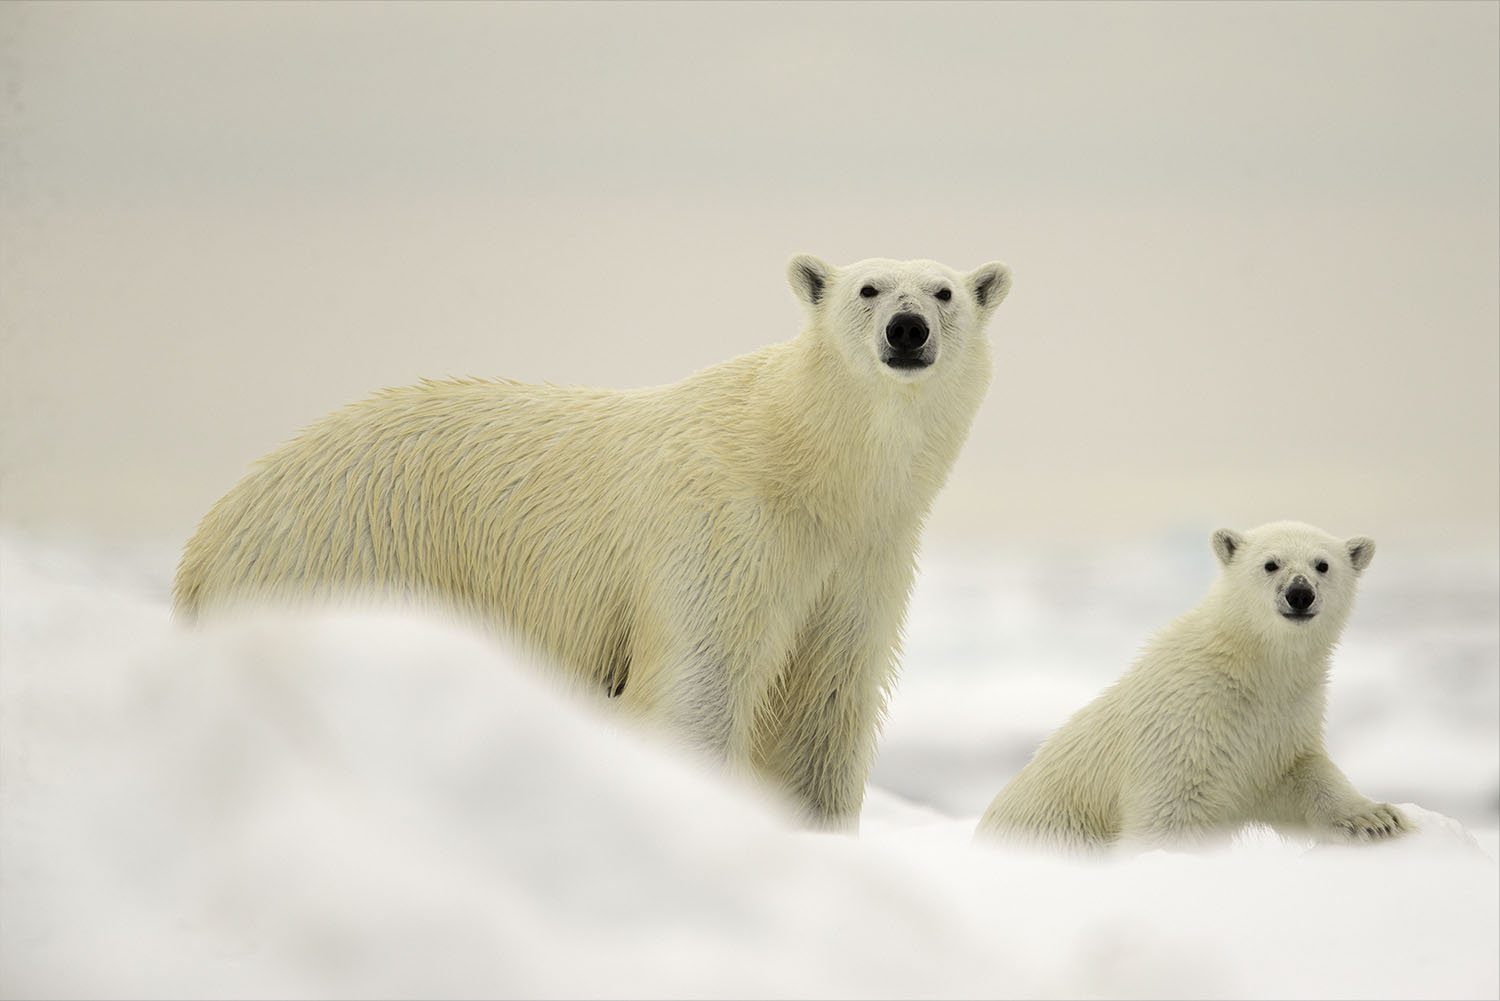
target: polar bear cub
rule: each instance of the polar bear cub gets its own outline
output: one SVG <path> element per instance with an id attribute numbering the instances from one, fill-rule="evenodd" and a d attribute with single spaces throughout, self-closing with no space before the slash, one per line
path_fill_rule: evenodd
<path id="1" fill-rule="evenodd" d="M 1011 288 L 1010 270 L 995 262 L 962 274 L 934 261 L 867 260 L 843 268 L 800 254 L 788 264 L 789 284 L 808 316 L 800 335 L 659 387 L 622 392 L 483 380 L 433 382 L 384 392 L 335 412 L 260 462 L 210 510 L 185 548 L 173 592 L 178 613 L 190 619 L 247 602 L 287 604 L 356 595 L 449 607 L 528 645 L 541 659 L 733 768 L 758 771 L 819 826 L 854 827 L 889 687 L 922 524 L 969 431 L 992 374 L 985 324 Z"/>
<path id="2" fill-rule="evenodd" d="M 1336 839 L 1371 840 L 1401 835 L 1411 826 L 1396 808 L 1361 796 L 1328 757 L 1324 748 L 1324 711 L 1330 656 L 1354 603 L 1357 578 L 1370 563 L 1376 546 L 1368 537 L 1340 540 L 1306 524 L 1278 521 L 1243 533 L 1222 529 L 1211 536 L 1221 572 L 1198 606 L 1160 631 L 1122 678 L 1048 737 L 1022 771 L 997 795 L 981 819 L 975 835 L 1081 852 L 1121 843 L 1141 847 L 1195 844 L 1255 822 Z"/>

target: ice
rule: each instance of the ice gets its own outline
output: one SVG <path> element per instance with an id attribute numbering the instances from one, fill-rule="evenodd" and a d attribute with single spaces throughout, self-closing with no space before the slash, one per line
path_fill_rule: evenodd
<path id="1" fill-rule="evenodd" d="M 1226 851 L 1081 863 L 973 844 L 974 820 L 1030 743 L 1106 681 L 1137 643 L 1137 624 L 1203 583 L 1189 580 L 1152 599 L 1111 592 L 1107 571 L 1052 567 L 1053 594 L 1021 561 L 963 568 L 928 565 L 909 624 L 907 665 L 857 839 L 795 830 L 777 803 L 554 688 L 522 658 L 450 624 L 394 614 L 249 619 L 193 631 L 173 625 L 154 574 L 11 541 L 0 552 L 0 797 L 0 994 L 9 997 L 642 997 L 1494 997 L 1499 988 L 1493 715 L 1475 697 L 1493 691 L 1494 622 L 1482 600 L 1433 638 L 1416 626 L 1358 621 L 1336 672 L 1346 714 L 1330 722 L 1336 756 L 1372 796 L 1404 797 L 1421 833 L 1386 846 L 1317 847 L 1250 830 Z M 1113 624 L 1066 631 L 1068 609 L 1115 608 Z M 1412 691 L 1411 678 L 1448 677 L 1452 692 Z"/>

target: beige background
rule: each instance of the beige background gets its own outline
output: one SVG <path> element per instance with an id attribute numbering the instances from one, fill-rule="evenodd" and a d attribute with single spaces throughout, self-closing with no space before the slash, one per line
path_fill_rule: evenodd
<path id="1" fill-rule="evenodd" d="M 1148 539 L 1291 516 L 1396 544 L 1495 547 L 1500 482 L 1497 6 L 1493 4 L 642 5 L 0 5 L 0 460 L 4 529 L 72 543 L 178 542 L 251 460 L 322 413 L 382 385 L 473 374 L 618 386 L 658 383 L 796 332 L 800 317 L 783 277 L 788 256 L 806 250 L 840 263 L 868 256 L 933 257 L 962 269 L 1000 258 L 1015 269 L 1015 291 L 994 320 L 998 377 L 931 525 L 930 547 Z"/>

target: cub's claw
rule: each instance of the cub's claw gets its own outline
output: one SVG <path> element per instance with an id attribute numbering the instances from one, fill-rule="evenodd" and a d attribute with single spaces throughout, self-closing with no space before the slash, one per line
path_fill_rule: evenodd
<path id="1" fill-rule="evenodd" d="M 1372 803 L 1361 812 L 1336 821 L 1334 826 L 1348 841 L 1377 841 L 1401 836 L 1409 831 L 1410 827 L 1398 809 L 1388 804 Z"/>

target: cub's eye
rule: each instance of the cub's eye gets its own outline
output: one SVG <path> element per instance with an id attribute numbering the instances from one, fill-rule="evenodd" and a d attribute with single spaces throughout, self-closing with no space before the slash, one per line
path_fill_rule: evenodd
<path id="1" fill-rule="evenodd" d="M 1321 574 L 1326 574 L 1329 569 L 1329 564 L 1325 561 L 1319 561 L 1315 566 L 1316 571 Z"/>
<path id="2" fill-rule="evenodd" d="M 871 298 L 878 295 L 878 291 L 874 286 L 866 284 L 860 290 L 860 296 L 864 298 Z"/>
<path id="3" fill-rule="evenodd" d="M 952 290 L 947 288 L 942 288 L 935 293 L 935 297 L 939 300 L 945 302 L 951 300 L 952 296 Z"/>
<path id="4" fill-rule="evenodd" d="M 1266 572 L 1271 573 L 1277 571 L 1279 568 L 1279 564 L 1274 560 L 1270 560 L 1265 563 L 1264 568 Z"/>

